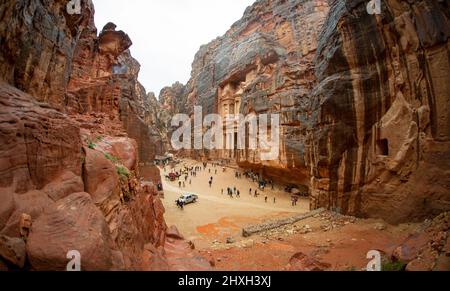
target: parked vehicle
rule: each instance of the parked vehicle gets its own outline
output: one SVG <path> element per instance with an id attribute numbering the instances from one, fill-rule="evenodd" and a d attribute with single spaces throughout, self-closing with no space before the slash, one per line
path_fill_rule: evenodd
<path id="1" fill-rule="evenodd" d="M 180 198 L 175 201 L 177 204 L 181 203 L 185 205 L 187 204 L 194 203 L 198 201 L 198 196 L 194 194 L 185 194 L 180 197 Z"/>

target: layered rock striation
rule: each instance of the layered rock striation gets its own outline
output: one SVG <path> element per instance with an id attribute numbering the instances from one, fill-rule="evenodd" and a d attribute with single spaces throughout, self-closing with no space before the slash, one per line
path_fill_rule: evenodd
<path id="1" fill-rule="evenodd" d="M 236 161 L 240 166 L 260 171 L 265 175 L 289 183 L 309 184 L 309 171 L 304 158 L 306 139 L 307 118 L 309 114 L 310 102 L 309 94 L 315 84 L 313 60 L 319 33 L 328 11 L 327 1 L 289 1 L 265 0 L 258 1 L 246 10 L 241 20 L 237 21 L 225 35 L 200 48 L 193 63 L 191 78 L 184 89 L 185 93 L 179 100 L 186 103 L 185 107 L 190 114 L 194 105 L 202 106 L 203 114 L 218 113 L 224 118 L 228 114 L 279 114 L 281 125 L 280 152 L 279 157 L 271 161 L 263 161 L 259 150 L 218 151 L 194 153 L 201 156 L 226 159 Z"/>
<path id="2" fill-rule="evenodd" d="M 311 121 L 312 126 L 308 136 L 308 159 L 312 174 L 311 191 L 313 208 L 325 206 L 346 213 L 362 216 L 381 217 L 393 222 L 408 221 L 436 215 L 450 208 L 449 173 L 450 152 L 449 85 L 450 67 L 449 50 L 450 20 L 448 1 L 383 1 L 381 15 L 368 15 L 365 1 L 331 1 L 331 10 L 320 36 L 315 66 L 318 83 L 310 95 L 313 115 Z"/>
<path id="3" fill-rule="evenodd" d="M 66 9 L 67 1 L 5 1 L 0 7 L 0 152 L 0 268 L 12 270 L 65 270 L 72 250 L 81 253 L 81 270 L 142 270 L 146 258 L 144 250 L 150 248 L 162 250 L 160 260 L 169 265 L 165 252 L 167 227 L 164 220 L 164 208 L 155 188 L 155 183 L 159 181 L 159 172 L 152 164 L 155 154 L 165 151 L 161 135 L 164 129 L 158 122 L 159 104 L 152 94 L 148 94 L 138 81 L 139 65 L 128 50 L 132 43 L 124 32 L 116 31 L 114 23 L 107 24 L 98 36 L 93 20 L 94 10 L 91 0 L 82 1 L 82 14 L 69 15 Z"/>
<path id="4" fill-rule="evenodd" d="M 261 150 L 214 150 L 193 151 L 186 153 L 197 158 L 225 159 L 279 181 L 309 187 L 312 209 L 323 207 L 344 213 L 367 217 L 380 217 L 392 222 L 419 220 L 437 215 L 450 208 L 449 141 L 449 93 L 448 82 L 450 71 L 448 36 L 450 31 L 449 4 L 445 1 L 382 1 L 381 14 L 370 15 L 367 10 L 368 1 L 292 1 L 260 0 L 246 10 L 241 20 L 235 23 L 225 35 L 200 48 L 193 63 L 191 79 L 183 89 L 166 88 L 162 96 L 170 110 L 192 114 L 194 105 L 202 106 L 204 114 L 217 113 L 224 117 L 228 114 L 279 114 L 281 126 L 279 157 L 275 160 L 265 161 L 260 159 Z"/>

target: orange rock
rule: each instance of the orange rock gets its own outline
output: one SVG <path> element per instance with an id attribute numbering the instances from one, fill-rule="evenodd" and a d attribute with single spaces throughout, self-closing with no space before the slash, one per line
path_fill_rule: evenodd
<path id="1" fill-rule="evenodd" d="M 27 242 L 27 252 L 32 270 L 52 270 L 61 271 L 65 270 L 69 260 L 66 256 L 69 251 L 75 250 L 80 252 L 81 256 L 81 266 L 82 270 L 109 270 L 113 267 L 112 252 L 112 243 L 108 227 L 104 217 L 101 212 L 94 204 L 89 194 L 85 193 L 75 193 L 63 199 L 48 207 L 42 215 L 33 223 L 33 227 Z"/>
<path id="2" fill-rule="evenodd" d="M 302 253 L 297 253 L 292 257 L 288 266 L 288 270 L 291 271 L 324 271 L 330 268 L 331 266 L 330 264 L 324 263 L 317 260 Z"/>

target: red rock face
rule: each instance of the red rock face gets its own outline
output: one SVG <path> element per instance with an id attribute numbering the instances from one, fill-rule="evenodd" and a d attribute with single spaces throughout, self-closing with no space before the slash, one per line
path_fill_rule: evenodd
<path id="1" fill-rule="evenodd" d="M 258 151 L 232 152 L 215 151 L 188 153 L 195 157 L 230 159 L 243 167 L 256 170 L 279 181 L 310 187 L 312 209 L 323 207 L 363 217 L 379 217 L 394 223 L 433 217 L 448 209 L 450 200 L 448 166 L 450 162 L 450 134 L 448 77 L 450 73 L 449 50 L 450 21 L 447 1 L 415 1 L 412 5 L 400 1 L 384 1 L 381 16 L 369 15 L 366 10 L 366 2 L 360 0 L 334 1 L 257 1 L 225 35 L 202 47 L 197 54 L 193 66 L 192 76 L 178 100 L 189 114 L 195 105 L 202 105 L 204 113 L 279 113 L 281 118 L 281 139 L 279 160 L 267 162 L 260 160 Z M 162 96 L 170 95 L 171 90 L 166 90 Z"/>
<path id="2" fill-rule="evenodd" d="M 0 188 L 11 188 L 14 193 L 25 193 L 30 190 L 41 189 L 52 181 L 65 171 L 80 176 L 81 172 L 81 156 L 82 158 L 80 131 L 76 124 L 65 115 L 48 107 L 48 105 L 38 103 L 34 98 L 2 82 L 0 86 L 1 106 L 1 126 L 2 130 L 0 136 L 2 148 L 1 152 Z"/>
<path id="3" fill-rule="evenodd" d="M 249 150 L 236 152 L 231 155 L 224 151 L 216 151 L 201 153 L 195 151 L 196 156 L 230 159 L 242 167 L 251 168 L 282 182 L 309 185 L 309 168 L 305 160 L 306 130 L 308 126 L 307 119 L 310 115 L 309 107 L 313 101 L 307 98 L 315 83 L 313 59 L 317 45 L 317 38 L 328 11 L 327 1 L 282 1 L 266 0 L 258 1 L 246 10 L 242 19 L 236 22 L 225 35 L 202 47 L 196 55 L 190 80 L 184 90 L 184 95 L 176 101 L 187 104 L 178 107 L 183 111 L 191 113 L 194 105 L 202 105 L 204 114 L 217 113 L 224 117 L 227 113 L 247 115 L 253 113 L 259 114 L 272 113 L 280 115 L 281 129 L 281 136 L 279 158 L 273 161 L 261 161 L 260 152 Z"/>
<path id="4" fill-rule="evenodd" d="M 410 5 L 400 1 L 387 1 L 380 16 L 368 15 L 363 1 L 333 1 L 330 13 L 319 40 L 319 46 L 316 62 L 316 74 L 320 82 L 310 97 L 317 102 L 311 107 L 314 114 L 308 144 L 312 178 L 312 207 L 327 207 L 355 215 L 385 218 L 392 223 L 434 216 L 448 209 L 450 200 L 448 167 L 450 160 L 449 84 L 447 80 L 450 73 L 449 49 L 450 19 L 448 12 L 448 3 L 440 1 L 418 1 Z"/>
<path id="5" fill-rule="evenodd" d="M 95 206 L 88 193 L 75 193 L 47 208 L 43 214 L 34 222 L 32 231 L 27 242 L 27 252 L 30 263 L 33 269 L 40 270 L 65 270 L 68 262 L 66 257 L 69 250 L 78 250 L 81 255 L 81 265 L 83 270 L 109 270 L 113 268 L 112 249 L 112 243 L 106 222 L 100 210 Z"/>
<path id="6" fill-rule="evenodd" d="M 85 27 L 92 25 L 94 9 L 91 0 L 82 0 L 82 15 L 69 15 L 66 11 L 67 1 L 60 0 L 47 2 L 35 1 L 23 1 L 7 0 L 2 2 L 0 9 L 0 34 L 1 38 L 0 47 L 0 78 L 20 89 L 34 96 L 37 100 L 46 102 L 64 111 L 65 103 L 65 93 L 71 72 L 72 58 L 79 34 Z"/>
<path id="7" fill-rule="evenodd" d="M 154 167 L 150 164 L 155 154 L 163 151 L 164 145 L 157 125 L 158 101 L 137 82 L 139 65 L 127 51 L 132 42 L 124 32 L 116 31 L 114 24 L 108 24 L 98 38 L 93 21 L 93 9 L 91 1 L 82 1 L 82 15 L 69 16 L 65 9 L 67 1 L 53 1 L 46 3 L 31 1 L 8 1 L 0 6 L 0 78 L 4 80 L 0 84 L 0 269 L 65 270 L 68 262 L 67 253 L 72 250 L 81 252 L 81 269 L 86 270 L 141 270 L 144 245 L 160 248 L 164 247 L 166 227 L 163 215 L 165 211 L 150 180 L 141 182 L 140 167 L 153 174 Z M 30 264 L 23 265 L 26 256 Z M 166 256 L 161 256 L 161 261 L 166 262 Z"/>
<path id="8" fill-rule="evenodd" d="M 95 112 L 101 112 L 109 115 L 109 120 L 117 120 L 121 122 L 129 137 L 135 139 L 138 143 L 139 158 L 142 165 L 151 164 L 156 154 L 164 154 L 166 143 L 162 138 L 163 134 L 163 127 L 158 125 L 157 116 L 159 105 L 154 98 L 146 93 L 144 88 L 138 81 L 140 65 L 131 55 L 128 49 L 132 43 L 128 36 L 124 32 L 115 30 L 115 24 L 108 23 L 97 38 L 96 29 L 93 25 L 87 27 L 82 31 L 74 52 L 73 69 L 67 89 L 67 109 L 71 112 L 83 114 Z"/>

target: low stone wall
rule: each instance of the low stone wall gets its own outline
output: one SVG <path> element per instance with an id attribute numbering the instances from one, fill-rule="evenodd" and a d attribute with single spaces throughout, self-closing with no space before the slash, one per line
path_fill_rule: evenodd
<path id="1" fill-rule="evenodd" d="M 326 210 L 325 208 L 322 208 L 306 213 L 288 218 L 270 222 L 262 224 L 254 225 L 243 228 L 243 229 L 242 233 L 243 237 L 249 237 L 252 235 L 266 231 L 274 229 L 279 228 L 286 225 L 293 224 L 297 222 L 314 216 L 320 214 Z"/>

